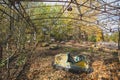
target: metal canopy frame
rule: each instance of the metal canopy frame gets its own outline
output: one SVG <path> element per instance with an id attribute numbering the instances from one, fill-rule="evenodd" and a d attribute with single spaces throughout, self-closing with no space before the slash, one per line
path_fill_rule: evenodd
<path id="1" fill-rule="evenodd" d="M 29 15 L 26 13 L 26 9 L 22 6 L 21 2 L 55 2 L 62 3 L 60 2 L 64 3 L 68 3 L 74 4 L 75 4 L 77 9 L 78 9 L 79 13 L 75 13 L 77 14 L 81 16 L 81 17 L 85 16 L 86 13 L 88 13 L 93 10 L 97 11 L 100 13 L 95 13 L 97 14 L 92 16 L 94 16 L 98 15 L 99 14 L 104 14 L 116 16 L 120 16 L 120 13 L 113 13 L 113 10 L 119 10 L 120 8 L 119 6 L 114 6 L 111 4 L 118 2 L 120 2 L 119 0 L 115 0 L 111 2 L 108 3 L 102 0 L 96 0 L 95 2 L 99 3 L 100 5 L 101 6 L 96 6 L 90 3 L 93 3 L 91 1 L 93 0 L 85 0 L 85 2 L 80 4 L 80 3 L 77 2 L 77 0 L 8 0 L 13 6 L 18 13 L 25 19 L 28 24 L 33 25 L 34 25 L 31 20 L 30 17 L 32 15 Z M 81 13 L 81 11 L 80 7 L 85 7 L 90 9 L 92 9 L 83 13 Z M 15 5 L 16 4 L 18 4 L 18 2 L 21 7 L 23 12 L 23 13 L 20 12 Z M 69 7 L 71 5 L 69 4 L 70 5 L 66 6 L 66 9 L 62 11 L 64 12 L 58 13 L 59 14 L 63 14 L 64 13 L 68 6 Z M 5 0 L 3 0 L 1 4 L 3 3 L 9 5 Z M 8 13 L 3 11 L 5 10 L 0 10 L 3 12 L 7 14 Z M 87 4 L 90 4 L 90 6 L 85 5 Z M 30 22 L 29 23 L 27 19 L 29 19 Z M 44 6 L 39 6 L 42 7 L 46 7 Z M 105 7 L 109 7 L 109 9 L 107 8 Z M 23 16 L 24 15 L 28 15 L 27 16 Z M 37 7 L 38 9 L 38 6 Z"/>
<path id="2" fill-rule="evenodd" d="M 63 19 L 62 14 L 67 13 L 66 11 L 68 7 L 72 5 L 73 4 L 77 6 L 75 6 L 79 13 L 70 13 L 72 14 L 79 15 L 79 18 L 75 18 L 65 17 L 65 19 L 70 19 L 80 21 L 84 21 L 89 24 L 92 23 L 96 24 L 98 22 L 102 22 L 100 21 L 107 19 L 105 20 L 109 19 L 114 20 L 113 17 L 117 17 L 116 16 L 120 18 L 120 5 L 115 5 L 117 4 L 115 3 L 120 4 L 120 1 L 118 0 L 114 0 L 110 2 L 106 2 L 103 0 L 94 0 L 94 2 L 99 4 L 99 6 L 94 5 L 94 3 L 92 3 L 92 0 L 86 0 L 82 3 L 79 3 L 78 0 L 9 0 L 5 1 L 7 0 L 2 0 L 0 3 L 0 5 L 4 6 L 8 6 L 8 7 L 23 18 L 28 25 L 34 28 L 34 30 L 36 30 L 35 23 L 34 24 L 33 20 L 42 20 L 39 18 L 35 19 L 31 19 L 32 16 L 36 16 L 34 15 L 30 15 L 26 13 L 27 8 L 28 9 L 35 8 L 50 7 L 53 5 L 49 6 L 51 5 L 45 6 L 40 6 L 25 8 L 22 4 L 22 2 L 49 2 L 64 3 L 63 5 L 54 5 L 57 6 L 63 6 L 63 7 L 59 13 L 45 13 L 48 14 L 55 14 L 58 16 L 56 17 L 49 17 L 49 19 L 55 19 L 53 18 L 60 20 L 58 19 Z M 87 21 L 82 18 L 85 17 L 89 17 L 89 16 L 93 17 L 98 15 L 107 15 L 110 17 L 105 17 L 101 19 L 97 19 L 96 22 Z M 12 18 L 14 19 L 12 20 L 17 20 L 9 14 L 9 13 L 2 9 L 0 9 L 0 11 Z M 84 7 L 90 9 L 88 10 L 87 10 L 83 13 L 81 13 L 81 7 Z M 89 12 L 91 12 L 92 11 L 99 11 L 95 14 L 91 15 L 89 15 Z M 13 8 L 10 8 L 9 5 L 10 4 L 11 4 Z M 35 14 L 38 15 L 46 15 L 44 14 Z M 118 20 L 118 23 L 120 19 L 115 19 L 117 20 L 116 21 Z M 16 5 L 20 6 L 19 7 L 19 10 L 18 7 Z M 41 18 L 44 19 L 48 19 L 46 18 Z M 99 25 L 98 23 L 97 25 Z"/>

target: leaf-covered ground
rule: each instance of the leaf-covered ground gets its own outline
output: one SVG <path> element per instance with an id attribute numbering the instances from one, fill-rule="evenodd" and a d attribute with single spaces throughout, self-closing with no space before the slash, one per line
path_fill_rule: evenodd
<path id="1" fill-rule="evenodd" d="M 101 50 L 98 50 L 94 51 L 94 49 L 92 50 L 87 46 L 89 45 L 84 45 L 76 44 L 72 45 L 68 43 L 69 44 L 65 44 L 64 47 L 61 48 L 57 50 L 52 50 L 37 48 L 36 51 L 32 57 L 29 68 L 26 73 L 22 74 L 19 78 L 20 79 L 24 78 L 22 79 L 35 80 L 120 80 L 120 63 L 119 65 L 118 60 L 115 56 L 114 58 L 112 51 L 109 50 L 109 52 Z M 92 66 L 94 70 L 95 71 L 89 74 L 84 74 L 86 73 L 80 74 L 75 74 L 61 70 L 56 70 L 52 68 L 51 63 L 54 57 L 54 55 L 59 54 L 61 52 L 67 52 L 67 51 L 71 52 L 73 55 L 82 54 L 86 55 L 91 61 L 91 66 Z"/>
<path id="2" fill-rule="evenodd" d="M 118 58 L 114 56 L 113 50 L 111 50 L 107 49 L 107 51 L 102 48 L 96 49 L 90 47 L 90 44 L 80 44 L 76 43 L 72 44 L 71 43 L 61 44 L 62 47 L 57 50 L 49 50 L 48 47 L 42 47 L 38 46 L 35 51 L 34 54 L 32 54 L 28 61 L 23 70 L 17 79 L 18 80 L 120 80 L 120 63 L 118 63 Z M 90 63 L 94 70 L 92 73 L 88 74 L 82 73 L 84 74 L 75 74 L 61 70 L 56 70 L 52 68 L 51 63 L 53 61 L 54 55 L 65 52 L 71 52 L 72 55 L 84 54 L 85 55 L 90 59 L 91 63 Z M 15 79 L 10 78 L 13 80 Z"/>

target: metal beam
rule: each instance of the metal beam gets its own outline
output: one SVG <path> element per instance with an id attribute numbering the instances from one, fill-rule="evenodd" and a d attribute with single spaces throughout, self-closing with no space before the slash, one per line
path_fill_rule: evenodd
<path id="1" fill-rule="evenodd" d="M 17 20 L 13 17 L 8 13 L 1 9 L 0 10 L 0 11 L 7 15 L 15 20 Z"/>
<path id="2" fill-rule="evenodd" d="M 69 1 L 65 0 L 67 1 L 59 0 L 19 0 L 17 1 L 21 1 L 34 2 L 71 2 Z"/>
<path id="3" fill-rule="evenodd" d="M 51 17 L 49 18 L 43 18 L 31 19 L 33 20 L 37 20 L 50 19 L 59 19 L 57 18 L 62 19 L 70 19 L 74 20 L 81 21 L 92 24 L 97 24 L 95 22 L 91 22 L 86 20 L 76 18 L 66 17 Z"/>

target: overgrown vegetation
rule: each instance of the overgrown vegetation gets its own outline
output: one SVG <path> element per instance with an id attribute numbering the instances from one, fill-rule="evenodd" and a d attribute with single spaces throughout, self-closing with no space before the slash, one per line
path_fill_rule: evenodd
<path id="1" fill-rule="evenodd" d="M 116 56 L 117 51 L 114 52 L 109 49 L 106 49 L 109 51 L 105 51 L 106 47 L 102 48 L 96 45 L 96 43 L 101 41 L 112 42 L 110 41 L 118 42 L 118 32 L 115 32 L 110 35 L 106 34 L 104 36 L 103 30 L 96 24 L 90 24 L 89 21 L 96 22 L 96 21 L 98 17 L 94 15 L 99 14 L 99 10 L 91 10 L 91 9 L 84 6 L 81 6 L 81 11 L 80 11 L 79 7 L 74 4 L 70 4 L 70 6 L 73 6 L 71 11 L 66 11 L 69 10 L 64 8 L 67 6 L 63 6 L 56 4 L 52 5 L 47 3 L 25 2 L 24 1 L 19 3 L 19 2 L 15 3 L 15 5 L 9 1 L 3 0 L 4 3 L 4 1 L 8 4 L 2 4 L 1 0 L 0 3 L 0 47 L 2 47 L 2 50 L 0 52 L 0 80 L 18 79 L 20 75 L 24 79 L 31 79 L 31 80 L 40 78 L 39 79 L 41 80 L 45 78 L 46 79 L 66 79 L 80 79 L 78 78 L 82 76 L 81 75 L 77 75 L 61 71 L 54 71 L 51 66 L 51 63 L 54 56 L 55 55 L 61 52 L 65 52 L 65 53 L 69 52 L 73 54 L 74 55 L 80 54 L 84 54 L 90 57 L 92 62 L 93 61 L 97 61 L 95 64 L 99 63 L 99 57 L 104 60 L 104 61 L 100 61 L 103 62 L 98 65 L 99 66 L 103 65 L 106 67 L 108 66 L 103 63 L 105 60 L 105 57 L 110 58 L 108 57 L 112 53 Z M 99 73 L 95 74 L 96 73 L 93 73 L 94 77 L 86 76 L 86 80 L 93 79 L 99 79 L 98 77 Z M 100 5 L 96 2 L 97 1 L 91 0 L 94 4 L 94 6 L 99 7 Z M 65 75 L 55 77 L 57 73 L 58 74 L 62 74 L 62 73 L 66 75 L 64 76 Z M 116 68 L 115 70 L 115 74 L 117 74 L 119 69 L 120 68 Z M 115 64 L 113 61 L 114 66 L 117 64 L 118 65 L 117 61 L 115 59 Z M 79 0 L 81 1 L 80 3 L 86 1 L 84 0 Z M 108 60 L 108 65 L 113 65 L 109 62 Z M 80 15 L 80 14 L 85 13 L 85 18 L 84 15 Z M 72 43 L 68 46 L 67 43 Z M 91 45 L 95 45 L 94 47 L 91 47 Z M 89 3 L 85 5 L 89 6 Z M 117 75 L 117 79 L 118 77 L 120 75 Z M 51 73 L 49 76 L 49 72 Z M 109 76 L 113 74 L 111 72 L 111 74 Z M 114 60 L 113 58 L 111 61 Z M 95 70 L 97 70 L 96 67 Z M 39 76 L 42 75 L 42 77 Z M 85 44 L 83 43 L 86 42 Z M 70 76 L 72 75 L 73 77 Z"/>

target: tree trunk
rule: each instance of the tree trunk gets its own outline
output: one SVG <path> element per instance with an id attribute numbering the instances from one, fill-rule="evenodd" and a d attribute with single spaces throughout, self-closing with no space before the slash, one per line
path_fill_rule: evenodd
<path id="1" fill-rule="evenodd" d="M 120 30 L 119 32 L 118 43 L 118 50 L 120 50 Z"/>
<path id="2" fill-rule="evenodd" d="M 104 39 L 104 35 L 102 30 L 101 35 L 102 33 L 102 41 L 106 41 Z"/>

